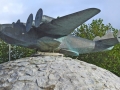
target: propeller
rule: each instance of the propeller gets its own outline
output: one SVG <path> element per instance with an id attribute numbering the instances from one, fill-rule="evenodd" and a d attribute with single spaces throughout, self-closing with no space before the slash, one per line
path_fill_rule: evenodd
<path id="1" fill-rule="evenodd" d="M 35 26 L 36 28 L 39 27 L 40 24 L 42 20 L 43 10 L 41 8 L 37 11 L 35 19 Z"/>
<path id="2" fill-rule="evenodd" d="M 29 32 L 32 26 L 33 18 L 33 14 L 30 14 L 27 20 L 26 25 L 26 31 Z"/>

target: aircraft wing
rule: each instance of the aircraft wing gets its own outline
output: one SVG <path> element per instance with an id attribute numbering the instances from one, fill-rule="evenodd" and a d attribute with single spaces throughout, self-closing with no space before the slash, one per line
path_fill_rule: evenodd
<path id="1" fill-rule="evenodd" d="M 73 30 L 82 24 L 86 21 L 88 20 L 100 12 L 100 10 L 96 8 L 88 8 L 90 9 L 86 9 L 75 13 L 64 16 L 53 20 L 49 23 L 49 25 L 47 23 L 46 28 L 47 26 L 47 24 L 49 28 L 50 26 L 50 29 L 46 30 L 44 30 L 44 32 L 49 34 L 56 35 L 61 35 L 62 36 L 70 34 Z"/>

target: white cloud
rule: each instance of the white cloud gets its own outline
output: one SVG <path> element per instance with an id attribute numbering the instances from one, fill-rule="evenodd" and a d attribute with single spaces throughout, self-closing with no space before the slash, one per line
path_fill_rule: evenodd
<path id="1" fill-rule="evenodd" d="M 6 0 L 2 0 L 1 2 L 0 0 L 0 14 L 14 14 L 12 15 L 17 14 L 23 14 L 24 10 L 23 4 L 22 3 L 15 0 L 8 0 L 10 1 Z"/>
<path id="2" fill-rule="evenodd" d="M 116 28 L 120 28 L 120 19 L 119 21 L 120 15 L 119 6 L 120 0 L 101 0 L 103 1 L 95 0 L 0 0 L 0 23 L 5 23 L 10 22 L 10 23 L 17 20 L 17 19 L 21 19 L 22 22 L 26 22 L 27 18 L 31 12 L 35 16 L 36 13 L 39 8 L 42 8 L 44 14 L 53 17 L 62 16 L 79 11 L 85 9 L 89 8 L 94 7 L 101 9 L 101 12 L 97 15 L 88 21 L 89 22 L 93 20 L 94 19 L 102 18 L 106 24 L 109 23 L 110 23 Z"/>
<path id="3" fill-rule="evenodd" d="M 13 23 L 11 22 L 16 20 L 16 18 L 17 14 L 19 16 L 23 14 L 25 10 L 25 7 L 23 6 L 23 2 L 22 4 L 19 0 L 0 0 L 0 23 Z"/>
<path id="4" fill-rule="evenodd" d="M 23 12 L 23 6 L 24 5 L 20 4 L 15 3 L 17 4 L 9 3 L 5 5 L 1 8 L 1 12 L 0 13 L 4 13 L 13 14 L 23 14 L 24 10 Z"/>

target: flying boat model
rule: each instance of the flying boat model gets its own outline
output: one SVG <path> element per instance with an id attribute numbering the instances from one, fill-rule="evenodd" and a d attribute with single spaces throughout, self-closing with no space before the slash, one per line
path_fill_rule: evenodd
<path id="1" fill-rule="evenodd" d="M 93 41 L 72 35 L 71 32 L 72 32 L 79 26 L 94 16 L 100 12 L 100 10 L 96 8 L 90 8 L 80 11 L 64 16 L 57 18 L 50 17 L 45 15 L 43 15 L 43 10 L 40 8 L 37 12 L 37 13 L 34 20 L 33 19 L 33 14 L 30 14 L 28 18 L 26 23 L 22 23 L 19 19 L 16 23 L 14 22 L 11 24 L 1 24 L 0 27 L 0 38 L 6 42 L 10 44 L 15 45 L 21 46 L 29 48 L 36 49 L 42 52 L 58 52 L 66 55 L 77 56 L 80 54 L 87 53 L 97 52 L 101 51 L 108 50 L 116 44 L 120 42 L 119 37 L 116 37 L 116 38 L 111 35 L 107 35 L 112 37 L 109 38 L 105 35 L 106 38 L 103 39 L 96 37 Z"/>

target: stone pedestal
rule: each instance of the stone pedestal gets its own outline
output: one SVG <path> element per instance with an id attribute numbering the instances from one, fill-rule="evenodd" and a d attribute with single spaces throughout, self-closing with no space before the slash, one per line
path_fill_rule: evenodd
<path id="1" fill-rule="evenodd" d="M 41 56 L 37 57 L 29 57 L 20 59 L 13 61 L 8 62 L 1 64 L 0 65 L 0 90 L 120 90 L 120 78 L 108 71 L 104 69 L 100 68 L 96 66 L 82 61 L 76 60 L 70 58 L 57 56 Z"/>

